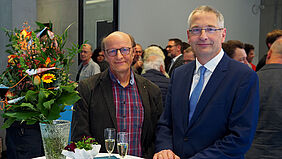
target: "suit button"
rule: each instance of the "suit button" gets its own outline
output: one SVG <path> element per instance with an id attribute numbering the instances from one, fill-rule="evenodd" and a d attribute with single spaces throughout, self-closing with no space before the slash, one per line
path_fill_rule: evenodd
<path id="1" fill-rule="evenodd" d="M 188 141 L 189 139 L 190 138 L 186 137 L 185 136 L 184 141 Z"/>

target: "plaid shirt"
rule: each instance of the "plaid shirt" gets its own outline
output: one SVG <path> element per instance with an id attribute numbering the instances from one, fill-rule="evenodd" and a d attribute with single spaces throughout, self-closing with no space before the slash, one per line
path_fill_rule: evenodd
<path id="1" fill-rule="evenodd" d="M 113 72 L 109 71 L 110 77 L 112 81 L 112 88 L 114 100 L 116 111 L 117 124 L 118 132 L 122 131 L 124 132 L 128 132 L 129 134 L 129 141 L 128 154 L 141 157 L 142 155 L 141 142 L 141 138 L 142 128 L 144 117 L 144 111 L 142 103 L 137 87 L 136 82 L 135 82 L 133 73 L 131 70 L 131 74 L 129 84 L 125 87 L 122 86 L 112 73 Z"/>

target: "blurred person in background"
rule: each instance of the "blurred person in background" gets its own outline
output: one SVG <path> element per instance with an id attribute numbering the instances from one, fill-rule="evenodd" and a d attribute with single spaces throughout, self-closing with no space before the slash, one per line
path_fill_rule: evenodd
<path id="1" fill-rule="evenodd" d="M 237 40 L 231 40 L 227 41 L 228 42 L 222 44 L 223 51 L 224 50 L 227 54 L 228 56 L 235 60 L 248 65 L 247 56 L 247 55 L 244 49 L 244 45 L 241 41 Z"/>
<path id="2" fill-rule="evenodd" d="M 247 55 L 247 60 L 249 64 L 249 67 L 253 69 L 255 72 L 256 70 L 256 66 L 252 63 L 253 59 L 255 56 L 254 49 L 255 49 L 253 45 L 251 44 L 245 43 L 244 46 L 245 51 Z"/>
<path id="3" fill-rule="evenodd" d="M 108 62 L 106 61 L 105 60 L 104 54 L 102 50 L 100 48 L 96 48 L 93 52 L 92 58 L 94 62 L 96 62 L 100 67 L 101 72 L 105 71 L 109 66 Z"/>

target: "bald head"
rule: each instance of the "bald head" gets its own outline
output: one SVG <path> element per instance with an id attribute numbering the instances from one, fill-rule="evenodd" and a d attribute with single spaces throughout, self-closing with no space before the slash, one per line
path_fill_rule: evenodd
<path id="1" fill-rule="evenodd" d="M 101 46 L 102 50 L 104 50 L 108 49 L 107 46 L 108 43 L 113 43 L 114 41 L 114 40 L 118 39 L 122 40 L 121 39 L 124 41 L 128 41 L 132 44 L 129 44 L 133 47 L 135 47 L 136 44 L 133 37 L 129 34 L 123 32 L 117 31 L 114 32 L 110 34 L 102 40 L 102 42 Z"/>
<path id="2" fill-rule="evenodd" d="M 277 63 L 282 64 L 282 38 L 277 39 L 272 45 L 271 44 L 270 50 L 269 50 L 267 55 L 266 64 Z"/>
<path id="3" fill-rule="evenodd" d="M 273 54 L 278 54 L 282 55 L 282 38 L 279 38 L 279 39 L 275 41 L 272 45 L 270 49 L 272 50 Z"/>

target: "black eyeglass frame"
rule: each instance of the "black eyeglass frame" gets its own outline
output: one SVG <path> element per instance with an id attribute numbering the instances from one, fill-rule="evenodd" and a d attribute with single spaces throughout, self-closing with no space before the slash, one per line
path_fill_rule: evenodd
<path id="1" fill-rule="evenodd" d="M 105 52 L 108 56 L 113 57 L 117 55 L 118 51 L 118 49 L 123 56 L 126 55 L 130 54 L 130 52 L 132 48 L 133 47 L 121 47 L 123 48 L 115 49 L 109 49 L 105 50 Z M 121 49 L 128 49 L 128 52 L 125 52 Z M 111 53 L 108 52 L 111 51 L 115 51 Z"/>

